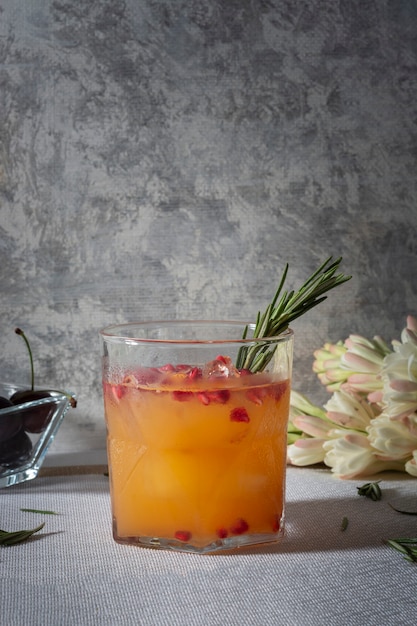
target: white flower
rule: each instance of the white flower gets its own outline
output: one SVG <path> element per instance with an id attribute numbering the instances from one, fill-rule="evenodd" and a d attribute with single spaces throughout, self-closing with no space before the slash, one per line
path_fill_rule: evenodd
<path id="1" fill-rule="evenodd" d="M 309 437 L 307 438 L 300 438 L 292 444 L 287 447 L 287 460 L 290 464 L 298 466 L 306 466 L 324 462 L 325 451 L 323 446 L 325 439 Z"/>
<path id="2" fill-rule="evenodd" d="M 345 340 L 345 344 L 347 351 L 341 356 L 341 366 L 351 371 L 343 387 L 365 395 L 372 394 L 372 401 L 378 401 L 383 397 L 381 392 L 383 384 L 380 375 L 384 357 L 391 352 L 388 346 L 381 337 L 375 336 L 372 341 L 356 334 L 352 334 Z"/>
<path id="3" fill-rule="evenodd" d="M 408 459 L 417 448 L 417 413 L 397 419 L 393 419 L 388 414 L 383 413 L 372 421 L 368 429 L 370 443 L 376 451 L 377 457 L 382 460 Z"/>
<path id="4" fill-rule="evenodd" d="M 327 412 L 328 419 L 340 426 L 351 429 L 365 431 L 370 422 L 379 412 L 377 408 L 366 402 L 366 400 L 358 394 L 348 392 L 344 390 L 340 390 L 335 392 L 329 401 L 324 406 Z"/>
<path id="5" fill-rule="evenodd" d="M 393 350 L 377 335 L 370 341 L 361 336 L 352 334 L 345 341 L 334 344 L 326 343 L 322 349 L 315 351 L 314 369 L 320 380 L 333 395 L 323 409 L 314 405 L 304 396 L 293 391 L 291 396 L 290 423 L 288 441 L 288 462 L 297 465 L 308 465 L 325 462 L 339 478 L 351 478 L 369 475 L 391 469 L 404 471 L 417 478 L 417 317 L 407 316 L 407 327 L 401 332 L 401 341 L 392 341 Z"/>
<path id="6" fill-rule="evenodd" d="M 385 405 L 385 411 L 391 417 L 398 419 L 417 411 L 417 333 L 413 330 L 415 319 L 410 316 L 407 321 L 410 327 L 403 330 L 401 337 L 403 342 L 393 342 L 394 352 L 386 356 L 382 370 L 382 377 L 384 385 L 383 401 Z"/>
<path id="7" fill-rule="evenodd" d="M 404 469 L 404 464 L 394 461 L 390 462 L 378 460 L 375 455 L 372 447 L 366 435 L 353 431 L 348 432 L 335 430 L 333 433 L 335 438 L 324 442 L 323 447 L 326 453 L 324 459 L 325 464 L 331 467 L 333 472 L 340 478 L 347 479 L 374 474 L 387 469 Z"/>
<path id="8" fill-rule="evenodd" d="M 314 352 L 315 360 L 313 364 L 313 371 L 317 373 L 320 381 L 331 392 L 344 387 L 365 395 L 373 394 L 375 400 L 377 393 L 379 401 L 382 384 L 380 373 L 384 357 L 391 352 L 387 344 L 379 336 L 375 336 L 372 341 L 356 334 L 351 334 L 344 343 L 340 341 L 335 344 L 327 343 L 321 349 Z"/>
<path id="9" fill-rule="evenodd" d="M 290 423 L 288 436 L 287 461 L 293 465 L 304 466 L 323 462 L 324 454 L 323 443 L 327 437 L 327 433 L 332 424 L 326 418 L 326 412 L 312 403 L 303 395 L 293 390 L 291 391 L 290 414 Z"/>
<path id="10" fill-rule="evenodd" d="M 349 374 L 346 370 L 341 368 L 341 357 L 347 350 L 342 341 L 338 341 L 336 344 L 326 343 L 322 348 L 315 351 L 314 354 L 315 360 L 313 364 L 313 371 L 317 374 L 320 381 L 326 388 L 330 392 L 336 389 L 339 389 L 341 384 L 346 381 Z"/>

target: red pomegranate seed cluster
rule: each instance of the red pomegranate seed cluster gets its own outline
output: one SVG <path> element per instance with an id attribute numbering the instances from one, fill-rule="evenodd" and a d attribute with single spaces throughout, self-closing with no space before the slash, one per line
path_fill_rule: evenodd
<path id="1" fill-rule="evenodd" d="M 237 518 L 229 528 L 223 527 L 219 528 L 216 532 L 217 536 L 221 539 L 227 538 L 229 534 L 236 535 L 240 535 L 246 533 L 249 529 L 249 525 L 245 519 L 241 518 Z M 187 542 L 191 539 L 192 535 L 191 531 L 185 530 L 177 530 L 174 534 L 176 539 L 183 542 Z"/>
<path id="2" fill-rule="evenodd" d="M 220 527 L 216 530 L 216 534 L 219 539 L 224 539 L 230 535 L 241 535 L 249 531 L 249 523 L 243 518 L 238 518 L 228 527 Z M 178 541 L 187 542 L 192 538 L 192 532 L 185 530 L 178 530 L 173 534 Z M 273 532 L 279 532 L 280 528 L 280 517 L 276 516 L 272 524 L 272 528 Z"/>
<path id="3" fill-rule="evenodd" d="M 141 368 L 125 377 L 122 384 L 114 385 L 109 385 L 112 393 L 116 401 L 120 400 L 127 391 L 127 387 L 140 388 L 157 384 L 162 385 L 170 385 L 172 375 L 178 375 L 182 383 L 188 384 L 206 378 L 211 381 L 218 379 L 225 379 L 231 377 L 247 377 L 253 374 L 247 369 L 237 370 L 228 356 L 218 355 L 214 360 L 206 364 L 203 368 L 184 364 L 174 365 L 170 363 L 165 364 L 157 368 Z M 180 402 L 187 402 L 196 397 L 202 405 L 207 406 L 211 404 L 226 404 L 230 398 L 230 391 L 226 389 L 219 389 L 200 391 L 195 391 L 188 389 L 182 390 L 176 389 L 171 392 L 173 400 Z M 257 386 L 259 387 L 246 389 L 246 398 L 253 404 L 262 405 L 265 399 L 271 392 L 271 387 Z M 251 420 L 245 407 L 236 407 L 230 413 L 230 420 L 236 422 L 247 423 Z M 274 384 L 272 393 L 277 401 L 285 391 L 287 383 L 283 382 Z"/>
<path id="4" fill-rule="evenodd" d="M 240 535 L 246 533 L 249 529 L 249 525 L 245 519 L 241 518 L 237 518 L 229 528 L 223 527 L 218 528 L 216 532 L 217 536 L 221 539 L 227 538 L 229 534 L 236 535 Z"/>

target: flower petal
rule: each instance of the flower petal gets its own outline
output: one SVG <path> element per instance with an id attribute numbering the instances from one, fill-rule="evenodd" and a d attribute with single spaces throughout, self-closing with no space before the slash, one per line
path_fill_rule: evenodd
<path id="1" fill-rule="evenodd" d="M 405 471 L 411 475 L 417 477 L 417 450 L 413 450 L 413 458 L 406 462 L 405 467 Z"/>
<path id="2" fill-rule="evenodd" d="M 326 420 L 316 417 L 308 415 L 299 415 L 292 419 L 293 424 L 299 429 L 312 437 L 326 438 L 327 432 L 329 431 L 331 424 Z"/>
<path id="3" fill-rule="evenodd" d="M 323 447 L 324 440 L 316 438 L 307 438 L 303 439 L 299 439 L 287 448 L 287 459 L 290 464 L 298 466 L 307 466 L 323 462 L 325 453 Z"/>
<path id="4" fill-rule="evenodd" d="M 369 359 L 349 351 L 342 356 L 341 363 L 346 366 L 351 370 L 358 372 L 367 373 L 379 373 L 382 363 L 381 357 L 378 362 L 374 362 Z"/>

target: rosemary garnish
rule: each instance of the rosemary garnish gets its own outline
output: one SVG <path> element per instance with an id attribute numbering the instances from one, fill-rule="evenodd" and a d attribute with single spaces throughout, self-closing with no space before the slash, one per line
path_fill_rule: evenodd
<path id="1" fill-rule="evenodd" d="M 349 522 L 348 518 L 346 517 L 347 516 L 343 517 L 341 525 L 341 531 L 345 531 L 347 529 Z"/>
<path id="2" fill-rule="evenodd" d="M 336 273 L 341 262 L 342 256 L 333 262 L 330 256 L 309 278 L 298 291 L 283 291 L 289 267 L 287 262 L 277 290 L 272 301 L 263 313 L 258 312 L 257 320 L 253 334 L 253 338 L 276 337 L 287 329 L 292 321 L 298 318 L 321 302 L 326 299 L 325 293 L 348 280 L 352 277 Z M 247 369 L 253 373 L 262 371 L 273 357 L 276 347 L 271 347 L 270 343 L 257 342 L 255 346 L 242 346 L 238 353 L 236 365 L 237 369 Z M 244 332 L 243 339 L 248 335 L 248 325 Z"/>
<path id="3" fill-rule="evenodd" d="M 359 487 L 357 487 L 358 495 L 368 497 L 374 501 L 381 500 L 382 494 L 379 484 L 382 481 L 377 481 L 375 482 L 370 482 L 363 485 Z"/>
<path id="4" fill-rule="evenodd" d="M 29 530 L 23 530 L 11 532 L 0 530 L 0 545 L 7 546 L 11 546 L 25 541 L 31 537 L 35 533 L 39 531 L 44 527 L 44 523 L 43 523 L 33 529 Z"/>

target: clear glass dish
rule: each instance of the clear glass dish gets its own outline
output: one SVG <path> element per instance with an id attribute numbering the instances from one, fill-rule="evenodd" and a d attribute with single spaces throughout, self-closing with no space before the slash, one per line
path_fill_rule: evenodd
<path id="1" fill-rule="evenodd" d="M 48 390 L 50 397 L 25 402 L 17 405 L 0 409 L 0 488 L 8 487 L 17 484 L 36 478 L 44 460 L 48 449 L 56 434 L 67 411 L 71 405 L 72 393 Z M 0 396 L 9 399 L 16 391 L 24 391 L 27 387 L 4 382 L 0 382 Z M 12 435 L 4 433 L 6 423 L 10 424 L 9 416 L 15 418 L 21 426 L 16 426 L 16 432 Z M 30 421 L 39 417 L 39 411 L 42 411 L 42 425 L 36 427 L 30 425 Z M 3 423 L 3 433 L 1 428 Z"/>

